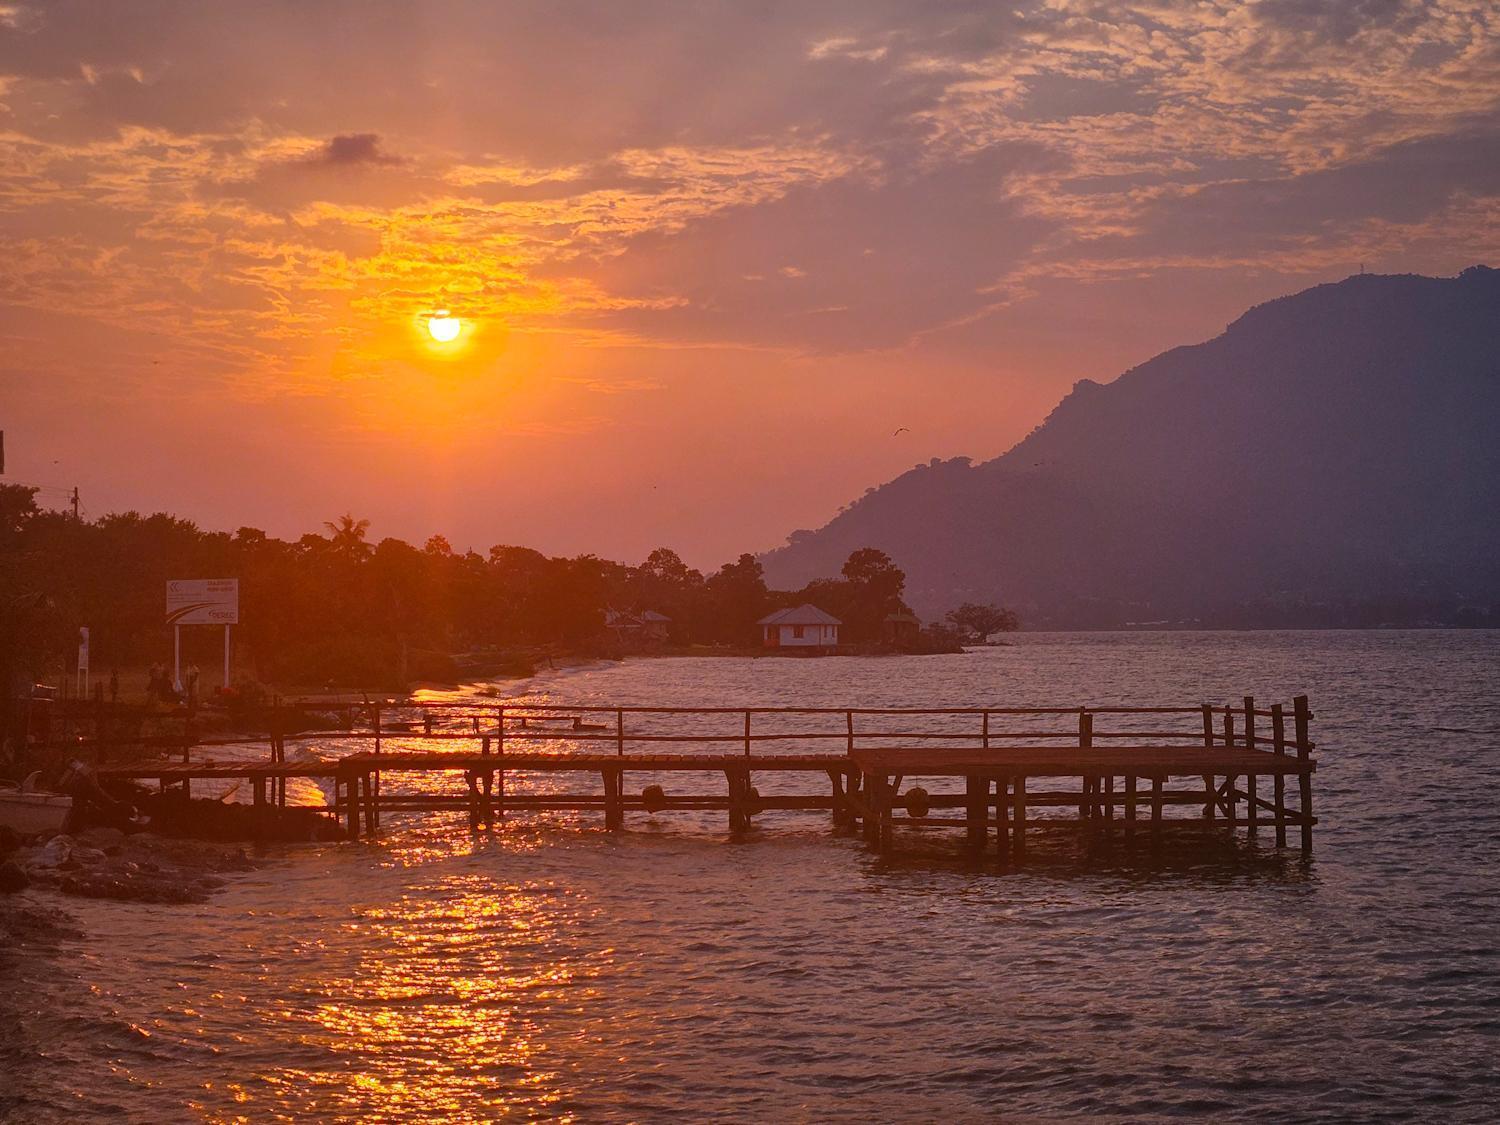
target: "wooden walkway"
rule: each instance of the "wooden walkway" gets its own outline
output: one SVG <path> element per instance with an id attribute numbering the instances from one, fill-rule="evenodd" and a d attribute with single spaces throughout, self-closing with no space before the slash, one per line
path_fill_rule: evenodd
<path id="1" fill-rule="evenodd" d="M 1024 861 L 1029 833 L 1070 828 L 1094 842 L 1159 843 L 1166 829 L 1269 831 L 1281 848 L 1294 828 L 1303 854 L 1312 850 L 1314 750 L 1307 697 L 1263 709 L 1247 696 L 1239 705 L 1123 708 L 672 708 L 499 704 L 371 706 L 366 727 L 261 739 L 269 754 L 260 761 L 158 761 L 104 766 L 100 777 L 189 788 L 197 780 L 248 780 L 257 804 L 284 803 L 287 778 L 309 778 L 332 784 L 332 813 L 352 838 L 379 831 L 383 812 L 460 809 L 477 829 L 524 810 L 598 810 L 608 828 L 622 828 L 627 811 L 725 810 L 731 832 L 745 832 L 756 817 L 771 811 L 827 811 L 838 829 L 861 831 L 872 846 L 889 851 L 903 829 L 962 828 L 970 850 L 993 850 L 1003 865 Z M 594 792 L 515 792 L 515 781 L 545 774 L 598 775 Z M 326 760 L 286 761 L 286 744 L 300 741 L 359 743 L 354 752 Z M 724 786 L 673 793 L 659 777 L 636 792 L 630 783 L 641 775 L 722 775 Z M 461 792 L 406 792 L 387 783 L 404 775 L 461 776 Z M 802 792 L 760 794 L 756 776 L 781 775 Z M 962 791 L 928 791 L 927 780 L 961 779 Z M 763 744 L 788 745 L 787 751 L 762 752 Z M 1095 730 L 1101 720 L 1122 729 Z M 794 779 L 823 778 L 809 787 Z"/>

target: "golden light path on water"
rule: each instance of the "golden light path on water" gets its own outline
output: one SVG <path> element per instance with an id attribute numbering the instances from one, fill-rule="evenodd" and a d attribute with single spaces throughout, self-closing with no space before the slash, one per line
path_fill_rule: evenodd
<path id="1" fill-rule="evenodd" d="M 393 908 L 367 910 L 359 920 L 345 924 L 349 940 L 367 949 L 351 976 L 293 984 L 310 1008 L 292 1003 L 285 1017 L 303 1023 L 299 1041 L 321 1054 L 348 1054 L 352 1045 L 364 1068 L 357 1076 L 287 1068 L 275 1080 L 311 1093 L 321 1112 L 367 1115 L 372 1099 L 388 1116 L 425 1115 L 458 1121 L 488 1086 L 497 1107 L 522 1100 L 535 1112 L 557 1101 L 556 1074 L 547 1068 L 535 1027 L 517 1013 L 518 1003 L 587 1002 L 589 993 L 575 994 L 576 969 L 561 964 L 517 971 L 517 950 L 554 948 L 556 927 L 565 924 L 545 896 L 517 893 L 486 878 L 471 876 L 440 881 L 425 900 L 405 899 Z"/>
<path id="2" fill-rule="evenodd" d="M 1474 788 L 1500 785 L 1500 725 L 1491 690 L 1500 634 L 1023 635 L 1015 647 L 964 658 L 632 662 L 509 687 L 534 699 L 728 706 L 740 700 L 1026 704 L 1227 697 L 1308 690 L 1318 713 L 1320 824 L 1312 870 L 1243 849 L 1226 863 L 1084 869 L 1041 866 L 1010 876 L 965 865 L 951 846 L 882 859 L 829 830 L 825 814 L 769 816 L 741 843 L 727 838 L 721 813 L 631 814 L 623 833 L 604 832 L 595 814 L 518 815 L 494 833 L 471 833 L 457 816 L 389 816 L 376 842 L 279 848 L 204 905 L 172 907 L 68 899 L 87 938 L 17 978 L 22 1049 L 4 1075 L 47 1120 L 371 1121 L 604 1120 L 1071 1117 L 1362 1118 L 1374 1104 L 1393 1118 L 1485 1119 L 1493 1090 L 1500 812 L 1470 800 Z M 1394 832 L 1376 781 L 1395 778 L 1426 819 L 1424 833 Z M 1391 725 L 1373 733 L 1365 719 L 1380 704 Z M 1457 714 L 1468 734 L 1438 733 Z"/>

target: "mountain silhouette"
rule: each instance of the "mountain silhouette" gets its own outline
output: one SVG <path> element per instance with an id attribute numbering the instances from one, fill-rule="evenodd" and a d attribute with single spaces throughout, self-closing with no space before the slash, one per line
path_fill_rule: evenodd
<path id="1" fill-rule="evenodd" d="M 1185 624 L 1368 624 L 1485 617 L 1500 589 L 1500 272 L 1476 265 L 1454 278 L 1360 275 L 1256 306 L 1207 343 L 1172 349 L 1104 384 L 1081 380 L 1038 428 L 1008 452 L 989 462 L 933 461 L 873 490 L 818 531 L 801 531 L 763 558 L 769 581 L 784 588 L 836 573 L 849 551 L 865 545 L 885 549 L 908 572 L 908 601 L 929 617 L 965 601 L 997 601 L 1018 609 L 1029 625 L 1090 626 L 1152 621 Z"/>

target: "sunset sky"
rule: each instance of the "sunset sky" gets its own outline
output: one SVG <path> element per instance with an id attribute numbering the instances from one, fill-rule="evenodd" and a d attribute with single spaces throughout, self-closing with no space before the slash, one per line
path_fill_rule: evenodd
<path id="1" fill-rule="evenodd" d="M 931 457 L 994 457 L 1037 424 L 1077 378 L 1106 379 L 1168 347 L 1211 337 L 1249 304 L 1359 271 L 1449 274 L 1500 257 L 1500 8 L 1492 0 L 1220 3 L 692 2 L 551 3 L 0 3 L 0 408 L 9 480 L 79 487 L 87 512 L 166 509 L 217 529 L 246 524 L 294 537 L 345 511 L 372 519 L 372 537 L 447 535 L 458 549 L 508 543 L 636 561 L 662 543 L 705 567 L 823 522 L 867 488 Z M 463 321 L 458 340 L 438 345 L 425 323 L 440 308 Z"/>

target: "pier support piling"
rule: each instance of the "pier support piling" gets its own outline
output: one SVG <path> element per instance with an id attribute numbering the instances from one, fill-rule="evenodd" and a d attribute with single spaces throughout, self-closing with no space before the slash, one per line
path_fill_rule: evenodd
<path id="1" fill-rule="evenodd" d="M 966 800 L 967 840 L 968 848 L 976 855 L 982 854 L 986 846 L 988 834 L 989 791 L 990 787 L 988 779 L 973 774 L 966 775 Z"/>
<path id="2" fill-rule="evenodd" d="M 617 830 L 623 827 L 624 820 L 623 797 L 623 770 L 613 767 L 605 767 L 601 772 L 604 793 L 605 813 L 605 826 L 607 830 Z"/>

